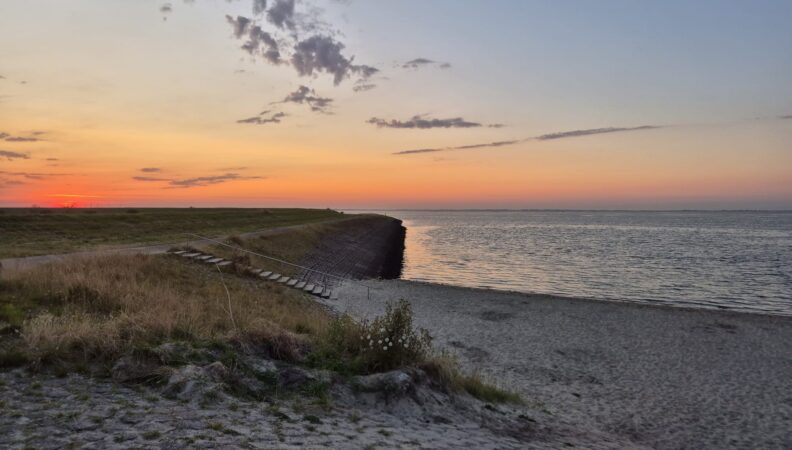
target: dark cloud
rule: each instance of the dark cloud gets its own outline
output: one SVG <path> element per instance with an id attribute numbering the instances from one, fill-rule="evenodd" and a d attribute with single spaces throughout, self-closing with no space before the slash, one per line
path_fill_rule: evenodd
<path id="1" fill-rule="evenodd" d="M 574 137 L 609 133 L 658 129 L 664 127 L 646 125 L 637 127 L 614 127 L 594 129 L 576 130 L 546 134 L 535 137 L 514 140 L 500 141 L 478 144 L 450 147 L 430 148 L 398 151 L 393 153 L 395 155 L 403 155 L 440 152 L 449 151 L 499 147 L 513 145 L 524 142 L 535 140 L 542 141 Z"/>
<path id="2" fill-rule="evenodd" d="M 30 137 L 14 136 L 8 133 L 4 132 L 0 132 L 0 140 L 3 140 L 7 142 L 38 142 L 42 140 L 35 137 Z M 34 136 L 39 135 L 44 133 L 42 132 L 34 132 L 32 133 Z"/>
<path id="3" fill-rule="evenodd" d="M 227 22 L 232 26 L 234 36 L 238 39 L 247 38 L 247 41 L 240 47 L 252 56 L 262 56 L 264 59 L 273 64 L 278 64 L 282 63 L 279 46 L 275 38 L 270 34 L 266 32 L 258 25 L 253 25 L 253 21 L 247 17 L 237 16 L 236 18 L 226 15 Z"/>
<path id="4" fill-rule="evenodd" d="M 253 0 L 253 14 L 255 15 L 259 15 L 265 12 L 267 4 L 267 0 Z"/>
<path id="5" fill-rule="evenodd" d="M 30 158 L 28 154 L 21 153 L 12 151 L 0 150 L 0 158 L 5 158 L 10 161 L 10 160 L 17 159 L 28 159 Z"/>
<path id="6" fill-rule="evenodd" d="M 160 12 L 164 14 L 167 14 L 172 12 L 173 11 L 172 6 L 170 3 L 166 3 L 160 7 Z"/>
<path id="7" fill-rule="evenodd" d="M 294 31 L 296 27 L 294 19 L 295 9 L 295 0 L 275 0 L 275 2 L 267 12 L 267 20 L 278 28 L 282 29 L 286 28 Z"/>
<path id="8" fill-rule="evenodd" d="M 362 92 L 367 91 L 373 89 L 377 87 L 377 85 L 372 83 L 359 83 L 353 86 L 353 91 L 358 92 Z"/>
<path id="9" fill-rule="evenodd" d="M 10 142 L 36 142 L 40 141 L 40 139 L 31 137 L 12 137 L 14 136 L 5 138 L 5 141 Z"/>
<path id="10" fill-rule="evenodd" d="M 599 134 L 632 131 L 656 129 L 661 127 L 645 125 L 647 126 L 644 126 L 624 128 L 618 127 L 614 127 L 591 129 L 585 129 L 568 131 L 546 134 L 536 137 L 537 140 L 550 140 L 567 138 Z"/>
<path id="11" fill-rule="evenodd" d="M 47 173 L 25 172 L 18 172 L 0 171 L 0 175 L 14 176 L 33 180 L 41 180 L 52 177 L 55 177 L 68 174 Z"/>
<path id="12" fill-rule="evenodd" d="M 401 65 L 402 68 L 407 69 L 417 69 L 425 67 L 433 66 L 438 67 L 444 69 L 450 68 L 452 64 L 445 62 L 439 62 L 425 58 L 417 58 L 406 62 Z"/>
<path id="13" fill-rule="evenodd" d="M 300 76 L 311 76 L 316 73 L 323 72 L 333 75 L 335 86 L 345 79 L 357 74 L 364 79 L 377 73 L 378 69 L 365 65 L 354 65 L 351 60 L 344 56 L 342 52 L 344 45 L 328 36 L 315 35 L 296 44 L 290 61 Z"/>
<path id="14" fill-rule="evenodd" d="M 237 180 L 264 179 L 264 177 L 252 176 L 242 176 L 236 173 L 227 173 L 223 175 L 211 176 L 170 180 L 169 185 L 178 188 L 185 188 L 206 186 L 224 183 L 227 182 Z"/>
<path id="15" fill-rule="evenodd" d="M 781 119 L 792 119 L 792 115 L 783 115 L 778 117 Z"/>
<path id="16" fill-rule="evenodd" d="M 487 143 L 451 147 L 435 148 L 430 148 L 398 151 L 393 153 L 395 155 L 403 155 L 440 152 L 458 150 L 476 149 L 480 148 L 499 147 L 513 145 L 527 140 L 523 139 L 521 140 L 517 140 L 499 141 Z"/>
<path id="17" fill-rule="evenodd" d="M 387 120 L 374 117 L 366 121 L 379 127 L 393 128 L 412 129 L 447 128 L 470 128 L 483 126 L 479 123 L 467 121 L 461 118 L 437 119 L 426 119 L 419 116 L 415 116 L 405 121 L 393 120 Z"/>
<path id="18" fill-rule="evenodd" d="M 59 161 L 59 159 L 57 158 L 46 158 L 46 161 Z"/>
<path id="19" fill-rule="evenodd" d="M 140 171 L 146 173 L 158 173 L 162 171 L 162 169 L 161 168 L 149 167 L 144 167 L 146 168 L 141 168 Z"/>
<path id="20" fill-rule="evenodd" d="M 282 118 L 287 116 L 287 114 L 280 112 L 274 113 L 267 117 L 265 116 L 271 112 L 266 110 L 257 116 L 256 116 L 245 119 L 238 120 L 237 123 L 244 124 L 255 124 L 260 125 L 270 123 L 280 123 Z"/>
<path id="21" fill-rule="evenodd" d="M 297 90 L 289 94 L 281 103 L 291 103 L 306 104 L 310 107 L 312 111 L 319 112 L 327 112 L 327 110 L 330 106 L 333 100 L 329 98 L 321 97 L 317 96 L 314 90 L 306 86 L 301 85 Z"/>
<path id="22" fill-rule="evenodd" d="M 135 176 L 131 178 L 137 181 L 150 182 L 172 181 L 171 179 L 167 178 L 150 177 L 146 176 Z"/>
<path id="23" fill-rule="evenodd" d="M 0 178 L 0 187 L 14 186 L 23 185 L 28 184 L 24 182 L 19 180 L 14 180 L 4 179 Z"/>
<path id="24" fill-rule="evenodd" d="M 229 15 L 225 15 L 226 19 L 228 23 L 232 25 L 233 29 L 233 33 L 236 38 L 239 39 L 243 38 L 248 32 L 248 28 L 252 22 L 252 20 L 248 18 L 242 16 L 238 16 L 235 18 Z"/>

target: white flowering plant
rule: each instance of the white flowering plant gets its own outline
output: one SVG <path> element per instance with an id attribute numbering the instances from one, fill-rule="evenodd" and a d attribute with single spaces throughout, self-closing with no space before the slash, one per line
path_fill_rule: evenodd
<path id="1" fill-rule="evenodd" d="M 348 316 L 342 316 L 334 321 L 318 348 L 312 356 L 315 364 L 337 371 L 352 373 L 371 373 L 390 370 L 406 366 L 421 364 L 431 353 L 431 338 L 427 330 L 414 328 L 412 312 L 409 302 L 402 300 L 394 304 L 388 304 L 384 315 L 370 321 L 357 322 Z"/>

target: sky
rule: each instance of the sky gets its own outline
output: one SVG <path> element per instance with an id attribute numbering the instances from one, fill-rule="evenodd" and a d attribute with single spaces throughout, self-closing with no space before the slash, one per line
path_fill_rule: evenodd
<path id="1" fill-rule="evenodd" d="M 785 209 L 792 206 L 792 1 L 523 1 L 489 0 L 1 0 L 0 5 L 0 206 L 193 206 L 379 208 Z"/>

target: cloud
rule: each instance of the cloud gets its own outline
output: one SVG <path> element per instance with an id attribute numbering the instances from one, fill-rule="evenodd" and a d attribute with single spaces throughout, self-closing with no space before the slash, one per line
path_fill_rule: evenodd
<path id="1" fill-rule="evenodd" d="M 364 92 L 373 89 L 377 87 L 377 85 L 372 83 L 359 83 L 353 86 L 353 91 L 358 92 Z"/>
<path id="2" fill-rule="evenodd" d="M 170 180 L 170 186 L 180 188 L 185 188 L 206 186 L 218 184 L 236 180 L 265 179 L 265 177 L 253 176 L 242 176 L 236 173 L 227 173 L 223 175 L 210 176 L 181 179 Z"/>
<path id="3" fill-rule="evenodd" d="M 328 109 L 333 101 L 331 98 L 319 97 L 314 90 L 306 86 L 300 85 L 297 90 L 287 95 L 285 99 L 281 103 L 291 103 L 306 104 L 310 107 L 312 111 L 319 112 L 327 112 Z"/>
<path id="4" fill-rule="evenodd" d="M 10 161 L 10 160 L 17 159 L 28 159 L 30 158 L 28 154 L 21 153 L 12 151 L 0 150 L 0 158 L 5 158 Z"/>
<path id="5" fill-rule="evenodd" d="M 255 15 L 259 15 L 265 12 L 267 4 L 267 0 L 253 0 L 253 14 Z"/>
<path id="6" fill-rule="evenodd" d="M 151 182 L 166 181 L 171 181 L 171 179 L 167 178 L 150 177 L 146 176 L 134 176 L 133 179 L 137 181 Z"/>
<path id="7" fill-rule="evenodd" d="M 333 75 L 335 85 L 340 84 L 343 80 L 356 74 L 365 79 L 370 77 L 380 70 L 366 65 L 353 65 L 351 59 L 347 58 L 341 53 L 345 46 L 341 43 L 328 36 L 316 35 L 298 42 L 295 46 L 291 59 L 291 63 L 300 76 L 311 76 L 316 73 L 323 72 Z"/>
<path id="8" fill-rule="evenodd" d="M 792 115 L 783 115 L 778 117 L 781 119 L 792 119 Z"/>
<path id="9" fill-rule="evenodd" d="M 164 14 L 168 14 L 172 12 L 173 10 L 172 5 L 169 3 L 165 3 L 160 7 L 159 11 Z"/>
<path id="10" fill-rule="evenodd" d="M 632 131 L 656 129 L 661 127 L 645 125 L 647 126 L 644 126 L 624 128 L 620 127 L 614 127 L 591 129 L 585 129 L 551 133 L 538 136 L 534 139 L 541 140 L 551 140 L 575 137 L 599 134 Z"/>
<path id="11" fill-rule="evenodd" d="M 8 133 L 4 132 L 0 132 L 0 140 L 3 140 L 7 142 L 38 142 L 42 140 L 35 137 L 28 137 L 14 136 Z M 42 134 L 44 132 L 34 132 L 33 135 L 36 136 Z"/>
<path id="12" fill-rule="evenodd" d="M 46 158 L 46 161 L 59 161 L 59 159 L 57 158 Z"/>
<path id="13" fill-rule="evenodd" d="M 23 178 L 28 179 L 37 180 L 41 180 L 46 178 L 55 177 L 68 174 L 45 173 L 27 172 L 18 172 L 0 171 L 0 175 L 14 176 Z"/>
<path id="14" fill-rule="evenodd" d="M 435 148 L 430 148 L 398 151 L 393 153 L 393 155 L 403 155 L 440 152 L 446 151 L 461 150 L 495 147 L 499 147 L 513 145 L 527 140 L 525 138 L 520 140 L 499 141 L 487 143 L 451 147 Z"/>
<path id="15" fill-rule="evenodd" d="M 451 68 L 451 64 L 446 62 L 439 62 L 425 58 L 417 58 L 406 62 L 401 65 L 402 68 L 407 69 L 417 69 L 425 67 L 434 66 L 443 69 Z"/>
<path id="16" fill-rule="evenodd" d="M 294 20 L 295 8 L 295 0 L 275 0 L 275 4 L 267 11 L 267 20 L 278 28 L 282 29 L 287 28 L 294 31 L 296 27 Z"/>
<path id="17" fill-rule="evenodd" d="M 533 140 L 542 141 L 609 133 L 634 131 L 658 129 L 664 127 L 658 126 L 645 125 L 636 127 L 615 127 L 592 129 L 576 130 L 546 134 L 522 139 L 510 140 L 450 147 L 429 148 L 398 151 L 391 154 L 395 155 L 404 155 L 430 153 L 449 151 L 499 147 L 512 145 Z"/>
<path id="18" fill-rule="evenodd" d="M 253 22 L 251 19 L 241 16 L 234 18 L 229 15 L 225 15 L 226 19 L 228 23 L 232 25 L 233 31 L 234 36 L 239 39 L 243 38 L 247 34 L 249 25 Z"/>
<path id="19" fill-rule="evenodd" d="M 379 127 L 408 129 L 452 128 L 468 128 L 479 127 L 483 126 L 479 123 L 467 121 L 461 118 L 435 119 L 425 119 L 417 115 L 405 121 L 393 120 L 387 120 L 374 117 L 366 121 Z"/>
<path id="20" fill-rule="evenodd" d="M 140 171 L 146 173 L 158 173 L 162 171 L 162 169 L 161 168 L 151 167 L 144 167 L 146 168 L 141 168 Z"/>
<path id="21" fill-rule="evenodd" d="M 237 123 L 244 124 L 255 124 L 260 125 L 270 123 L 280 123 L 282 118 L 288 115 L 282 112 L 278 112 L 273 114 L 269 117 L 263 117 L 270 113 L 270 111 L 265 111 L 256 116 L 245 119 L 238 120 Z"/>
<path id="22" fill-rule="evenodd" d="M 238 39 L 247 38 L 247 41 L 240 47 L 252 56 L 261 56 L 267 61 L 276 65 L 282 63 L 280 51 L 278 43 L 272 35 L 266 32 L 258 25 L 253 25 L 253 21 L 247 17 L 237 16 L 236 18 L 226 15 L 227 22 L 232 26 L 234 36 Z"/>
<path id="23" fill-rule="evenodd" d="M 13 186 L 23 185 L 28 184 L 24 182 L 17 180 L 12 180 L 4 179 L 0 178 L 0 187 L 4 187 Z"/>

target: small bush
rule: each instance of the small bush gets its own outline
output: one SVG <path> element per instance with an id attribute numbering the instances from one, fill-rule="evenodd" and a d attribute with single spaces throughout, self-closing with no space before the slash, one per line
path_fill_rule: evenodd
<path id="1" fill-rule="evenodd" d="M 320 339 L 318 347 L 312 356 L 312 360 L 315 364 L 335 371 L 359 374 L 371 373 L 391 370 L 406 366 L 419 364 L 425 360 L 430 353 L 431 347 L 431 338 L 426 330 L 414 328 L 412 312 L 409 302 L 403 300 L 394 305 L 389 304 L 384 315 L 370 321 L 357 322 L 345 315 L 334 320 Z"/>

